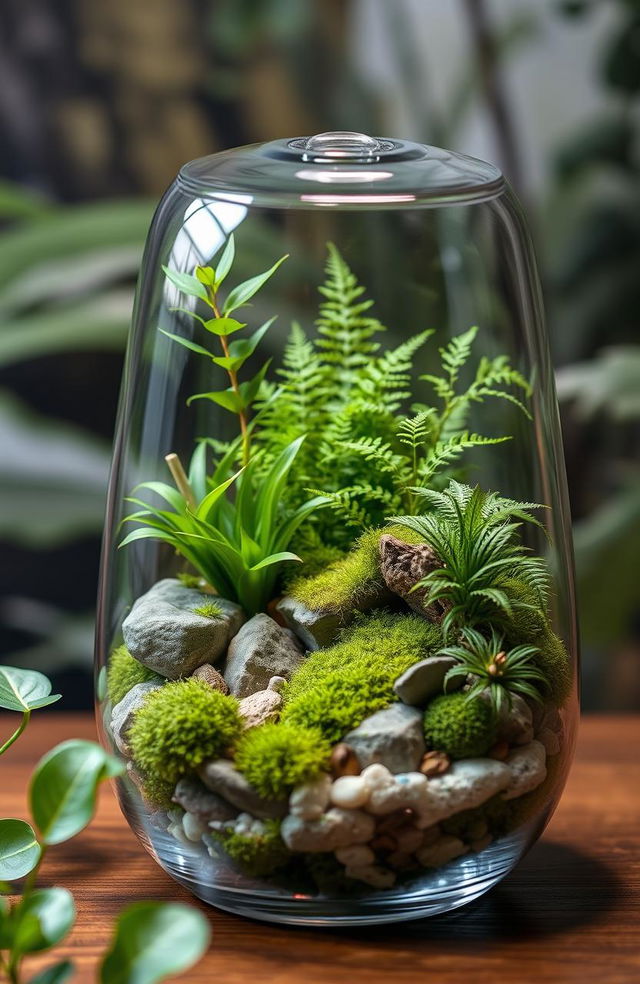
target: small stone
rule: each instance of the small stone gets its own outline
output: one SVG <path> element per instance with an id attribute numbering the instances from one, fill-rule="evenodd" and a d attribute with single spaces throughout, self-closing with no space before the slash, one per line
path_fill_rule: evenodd
<path id="1" fill-rule="evenodd" d="M 338 743 L 333 747 L 330 760 L 330 765 L 332 773 L 334 777 L 349 776 L 356 776 L 360 774 L 361 770 L 357 757 L 353 749 L 345 743 Z"/>
<path id="2" fill-rule="evenodd" d="M 287 681 L 283 676 L 274 675 L 270 679 L 267 685 L 267 690 L 270 690 L 280 694 L 282 693 L 286 685 Z"/>
<path id="3" fill-rule="evenodd" d="M 128 733 L 133 723 L 135 714 L 143 705 L 149 693 L 160 688 L 164 684 L 153 681 L 146 681 L 135 685 L 113 709 L 111 721 L 111 732 L 116 746 L 123 755 L 130 756 L 130 750 L 127 739 Z"/>
<path id="4" fill-rule="evenodd" d="M 397 870 L 401 870 L 412 867 L 416 864 L 415 863 L 410 854 L 399 850 L 397 850 L 389 854 L 386 859 L 387 864 L 392 868 Z"/>
<path id="5" fill-rule="evenodd" d="M 441 620 L 443 613 L 443 606 L 439 602 L 426 607 L 424 601 L 428 589 L 410 590 L 429 573 L 443 565 L 431 547 L 427 543 L 411 545 L 390 534 L 382 534 L 379 545 L 381 574 L 389 590 L 403 599 L 409 607 L 420 614 L 425 615 L 434 620 Z"/>
<path id="6" fill-rule="evenodd" d="M 292 597 L 286 596 L 277 604 L 277 611 L 296 635 L 304 644 L 308 650 L 313 651 L 329 646 L 335 639 L 342 625 L 341 617 L 336 612 L 315 611 Z"/>
<path id="7" fill-rule="evenodd" d="M 408 705 L 424 708 L 432 697 L 445 692 L 444 682 L 446 674 L 457 665 L 457 660 L 448 656 L 434 656 L 418 662 L 405 671 L 395 682 L 393 688 L 399 700 Z M 446 692 L 450 693 L 462 686 L 464 681 L 461 676 L 447 683 Z"/>
<path id="8" fill-rule="evenodd" d="M 369 796 L 369 790 L 367 786 L 360 776 L 352 776 L 346 775 L 336 779 L 331 786 L 330 793 L 331 801 L 333 805 L 346 809 L 356 809 L 362 807 L 367 803 Z"/>
<path id="9" fill-rule="evenodd" d="M 371 848 L 376 852 L 385 852 L 389 853 L 397 849 L 397 842 L 395 838 L 389 834 L 380 834 L 369 842 Z"/>
<path id="10" fill-rule="evenodd" d="M 511 706 L 506 700 L 502 704 L 497 723 L 497 738 L 507 741 L 511 745 L 521 745 L 528 744 L 533 738 L 533 721 L 531 709 L 524 699 L 517 694 L 511 694 Z"/>
<path id="11" fill-rule="evenodd" d="M 558 754 L 561 748 L 564 735 L 564 727 L 561 715 L 556 707 L 551 704 L 542 705 L 536 704 L 533 708 L 533 722 L 535 738 L 544 746 L 548 757 Z"/>
<path id="12" fill-rule="evenodd" d="M 422 806 L 425 798 L 428 782 L 425 776 L 418 772 L 405 773 L 407 774 L 390 775 L 389 779 L 378 782 L 372 790 L 366 810 L 376 815 L 384 815 L 408 808 L 419 810 Z"/>
<path id="13" fill-rule="evenodd" d="M 281 827 L 281 837 L 288 848 L 293 851 L 312 852 L 321 852 L 332 851 L 355 844 L 365 843 L 371 839 L 374 833 L 374 821 L 372 817 L 360 810 L 345 810 L 333 807 L 316 820 L 303 820 L 302 818 L 290 815 L 283 820 Z"/>
<path id="14" fill-rule="evenodd" d="M 195 670 L 191 675 L 193 678 L 202 680 L 208 684 L 213 690 L 217 690 L 226 695 L 230 693 L 224 678 L 214 667 L 209 664 L 204 664 Z"/>
<path id="15" fill-rule="evenodd" d="M 444 835 L 431 845 L 420 848 L 416 853 L 416 857 L 423 866 L 437 868 L 466 853 L 468 849 L 464 842 L 458 838 L 448 835 Z"/>
<path id="16" fill-rule="evenodd" d="M 425 753 L 420 764 L 419 771 L 425 776 L 430 777 L 443 774 L 447 771 L 451 764 L 451 760 L 447 754 L 443 752 L 434 750 Z"/>
<path id="17" fill-rule="evenodd" d="M 292 792 L 289 798 L 289 813 L 305 820 L 318 819 L 329 805 L 332 783 L 329 774 L 322 774 L 319 778 L 311 782 L 296 787 Z"/>
<path id="18" fill-rule="evenodd" d="M 422 840 L 421 845 L 424 847 L 430 846 L 440 839 L 442 832 L 438 824 L 436 824 L 421 831 L 422 835 Z"/>
<path id="19" fill-rule="evenodd" d="M 354 867 L 350 866 L 345 869 L 345 873 L 349 878 L 360 881 L 374 888 L 379 889 L 391 888 L 395 884 L 396 876 L 394 872 L 388 868 L 378 865 L 367 865 Z"/>
<path id="20" fill-rule="evenodd" d="M 407 854 L 413 854 L 423 843 L 423 831 L 412 825 L 407 825 L 394 832 L 394 836 L 396 841 L 398 850 Z"/>
<path id="21" fill-rule="evenodd" d="M 208 827 L 207 823 L 194 815 L 188 812 L 183 815 L 183 830 L 186 837 L 190 842 L 199 842 L 204 834 L 208 832 Z"/>
<path id="22" fill-rule="evenodd" d="M 239 702 L 239 712 L 243 720 L 244 728 L 251 728 L 267 722 L 277 720 L 283 701 L 282 696 L 274 690 L 266 689 L 247 696 Z"/>
<path id="23" fill-rule="evenodd" d="M 535 739 L 527 745 L 522 746 L 511 752 L 504 764 L 510 770 L 510 781 L 503 795 L 503 799 L 512 799 L 522 795 L 534 789 L 542 783 L 546 776 L 546 754 L 544 746 Z"/>
<path id="24" fill-rule="evenodd" d="M 224 674 L 231 694 L 241 698 L 266 689 L 271 678 L 275 675 L 288 679 L 292 672 L 304 661 L 304 654 L 289 632 L 264 613 L 260 613 L 249 620 L 231 640 L 228 648 Z"/>
<path id="25" fill-rule="evenodd" d="M 164 579 L 156 584 L 134 603 L 122 626 L 124 642 L 131 655 L 141 663 L 163 676 L 173 680 L 189 675 L 196 669 L 206 663 L 213 664 L 222 656 L 231 638 L 239 629 L 245 618 L 240 606 L 221 598 L 186 587 L 178 579 Z M 198 614 L 193 610 L 213 602 L 222 610 L 221 616 L 214 618 Z"/>
<path id="26" fill-rule="evenodd" d="M 200 778 L 206 787 L 244 812 L 261 819 L 279 819 L 287 814 L 287 800 L 280 801 L 264 799 L 258 792 L 234 766 L 231 762 L 225 759 L 219 759 L 204 764 L 199 771 Z"/>
<path id="27" fill-rule="evenodd" d="M 377 833 L 387 833 L 391 832 L 395 835 L 397 831 L 405 827 L 411 823 L 415 816 L 414 811 L 408 808 L 402 808 L 390 814 L 386 814 L 377 821 L 376 827 Z"/>
<path id="28" fill-rule="evenodd" d="M 503 739 L 494 744 L 487 754 L 489 758 L 501 761 L 504 761 L 508 756 L 510 749 L 509 743 Z"/>
<path id="29" fill-rule="evenodd" d="M 172 799 L 186 811 L 206 823 L 213 821 L 227 821 L 237 817 L 238 809 L 218 795 L 206 788 L 202 782 L 195 776 L 185 776 L 178 781 Z"/>
<path id="30" fill-rule="evenodd" d="M 396 703 L 366 718 L 360 725 L 345 736 L 345 742 L 352 747 L 362 767 L 375 763 L 383 763 L 391 772 L 398 773 L 409 772 L 417 768 L 425 751 L 425 745 L 421 711 L 401 703 Z"/>
<path id="31" fill-rule="evenodd" d="M 477 807 L 508 786 L 512 778 L 511 771 L 507 764 L 486 758 L 456 760 L 445 774 L 429 779 L 422 797 L 415 807 L 419 815 L 415 825 L 421 827 L 430 826 L 459 812 Z"/>
<path id="32" fill-rule="evenodd" d="M 346 866 L 355 867 L 360 867 L 369 865 L 375 863 L 375 852 L 367 845 L 361 844 L 357 844 L 335 850 L 335 856 L 338 861 Z"/>

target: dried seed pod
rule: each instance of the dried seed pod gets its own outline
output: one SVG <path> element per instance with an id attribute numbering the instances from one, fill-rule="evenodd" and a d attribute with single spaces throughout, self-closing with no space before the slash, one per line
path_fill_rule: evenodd
<path id="1" fill-rule="evenodd" d="M 361 770 L 357 757 L 353 749 L 348 745 L 344 743 L 339 743 L 334 746 L 331 755 L 330 763 L 332 773 L 336 778 L 344 776 L 356 776 L 360 774 Z"/>
<path id="2" fill-rule="evenodd" d="M 428 777 L 432 777 L 441 775 L 447 771 L 451 764 L 451 760 L 447 754 L 440 751 L 435 750 L 427 752 L 423 757 L 419 769 L 422 774 Z"/>

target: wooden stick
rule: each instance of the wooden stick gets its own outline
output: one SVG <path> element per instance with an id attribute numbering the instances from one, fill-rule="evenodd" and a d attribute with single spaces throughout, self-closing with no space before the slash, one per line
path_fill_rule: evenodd
<path id="1" fill-rule="evenodd" d="M 186 474 L 178 455 L 175 453 L 171 453 L 165 456 L 165 460 L 168 466 L 177 488 L 190 507 L 194 512 L 197 507 L 197 504 Z"/>

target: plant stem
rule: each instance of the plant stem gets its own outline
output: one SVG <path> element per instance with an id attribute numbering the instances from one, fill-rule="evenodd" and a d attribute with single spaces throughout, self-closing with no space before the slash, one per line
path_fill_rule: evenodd
<path id="1" fill-rule="evenodd" d="M 176 453 L 171 453 L 165 456 L 165 460 L 168 466 L 177 488 L 193 511 L 197 508 L 197 504 L 186 474 L 179 457 Z"/>
<path id="2" fill-rule="evenodd" d="M 7 751 L 10 746 L 19 738 L 26 728 L 29 722 L 31 714 L 31 711 L 28 709 L 24 711 L 21 723 L 17 730 L 11 736 L 0 748 L 0 755 Z"/>
<path id="3" fill-rule="evenodd" d="M 250 439 L 246 414 L 244 410 L 239 410 L 238 413 L 240 428 L 242 437 L 242 462 L 245 467 L 248 465 L 250 457 Z M 235 370 L 227 369 L 232 389 L 240 397 L 240 392 L 237 374 Z M 222 317 L 221 313 L 217 305 L 216 294 L 211 290 L 209 292 L 210 304 L 217 320 Z M 220 341 L 225 358 L 229 358 L 229 347 L 226 338 L 220 334 Z"/>

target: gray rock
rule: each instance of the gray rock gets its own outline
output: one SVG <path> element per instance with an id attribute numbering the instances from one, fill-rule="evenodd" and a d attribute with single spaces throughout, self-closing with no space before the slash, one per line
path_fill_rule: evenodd
<path id="1" fill-rule="evenodd" d="M 429 780 L 425 788 L 423 800 L 418 809 L 420 817 L 418 826 L 428 827 L 461 811 L 475 808 L 481 805 L 497 793 L 507 788 L 512 780 L 512 770 L 504 763 L 491 759 L 478 758 L 455 761 L 446 773 Z"/>
<path id="2" fill-rule="evenodd" d="M 354 844 L 365 843 L 373 837 L 375 829 L 375 819 L 362 811 L 332 808 L 317 819 L 306 820 L 296 815 L 288 815 L 281 825 L 281 835 L 284 842 L 290 850 L 308 852 L 324 852 L 333 851 Z"/>
<path id="3" fill-rule="evenodd" d="M 418 710 L 401 703 L 396 703 L 370 716 L 344 737 L 344 741 L 353 749 L 362 768 L 374 763 L 381 763 L 393 773 L 404 773 L 417 770 L 426 749 L 422 724 L 422 713 Z"/>
<path id="4" fill-rule="evenodd" d="M 511 799 L 522 795 L 534 789 L 542 783 L 546 776 L 546 753 L 544 745 L 535 739 L 528 744 L 516 749 L 509 755 L 504 763 L 510 771 L 510 781 L 502 796 L 506 799 Z"/>
<path id="5" fill-rule="evenodd" d="M 245 728 L 255 727 L 263 723 L 277 720 L 283 701 L 282 696 L 271 688 L 250 695 L 242 699 L 239 704 L 239 710 Z"/>
<path id="6" fill-rule="evenodd" d="M 293 671 L 304 661 L 304 655 L 300 646 L 294 641 L 290 632 L 279 625 L 269 616 L 261 613 L 250 619 L 232 639 L 229 645 L 224 672 L 224 676 L 231 694 L 241 698 L 266 689 L 271 678 L 275 675 L 288 679 Z"/>
<path id="7" fill-rule="evenodd" d="M 192 677 L 198 679 L 202 680 L 209 685 L 212 689 L 217 690 L 226 695 L 229 695 L 229 689 L 224 678 L 214 667 L 209 664 L 204 664 L 192 672 Z"/>
<path id="8" fill-rule="evenodd" d="M 127 740 L 127 734 L 132 725 L 135 714 L 142 706 L 149 693 L 160 688 L 163 684 L 153 681 L 146 681 L 135 685 L 113 709 L 111 721 L 111 732 L 116 746 L 123 755 L 130 756 L 130 750 Z"/>
<path id="9" fill-rule="evenodd" d="M 197 668 L 206 663 L 212 664 L 222 656 L 230 640 L 244 622 L 244 615 L 240 606 L 221 598 L 186 587 L 177 579 L 166 579 L 157 583 L 144 595 L 136 601 L 122 625 L 124 641 L 131 655 L 144 665 L 165 677 L 173 680 L 189 675 Z M 222 610 L 222 617 L 214 618 L 196 614 L 193 609 L 215 602 Z"/>
<path id="10" fill-rule="evenodd" d="M 264 799 L 258 792 L 234 766 L 229 760 L 221 759 L 204 764 L 199 771 L 200 778 L 207 788 L 234 805 L 240 810 L 260 819 L 277 819 L 286 815 L 288 807 L 288 800 L 279 801 Z"/>
<path id="11" fill-rule="evenodd" d="M 413 665 L 394 682 L 394 690 L 399 699 L 405 704 L 420 707 L 425 707 L 429 700 L 436 695 L 444 693 L 444 679 L 447 672 L 458 663 L 453 657 L 445 656 L 435 656 L 423 660 Z M 464 682 L 464 677 L 459 677 L 451 681 L 447 686 L 447 693 L 460 688 Z"/>
<path id="12" fill-rule="evenodd" d="M 309 651 L 313 651 L 331 645 L 343 624 L 339 613 L 313 610 L 291 596 L 286 596 L 277 604 L 277 610 L 284 618 L 287 624 L 302 641 Z"/>
<path id="13" fill-rule="evenodd" d="M 179 779 L 174 792 L 173 801 L 203 822 L 233 820 L 238 814 L 238 809 L 218 795 L 206 788 L 198 778 L 189 776 Z"/>
<path id="14" fill-rule="evenodd" d="M 424 601 L 427 589 L 412 590 L 417 583 L 429 573 L 442 565 L 432 548 L 427 544 L 409 544 L 390 534 L 382 534 L 379 545 L 381 574 L 389 590 L 403 599 L 409 607 L 420 614 L 425 615 L 435 621 L 441 620 L 444 610 L 442 603 L 438 602 L 426 607 Z"/>

